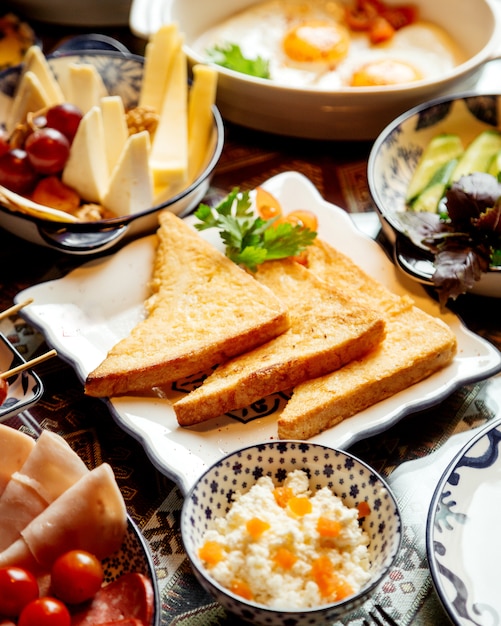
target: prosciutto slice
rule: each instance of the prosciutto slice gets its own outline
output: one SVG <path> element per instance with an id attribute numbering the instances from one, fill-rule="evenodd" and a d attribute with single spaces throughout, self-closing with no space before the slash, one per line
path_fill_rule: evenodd
<path id="1" fill-rule="evenodd" d="M 0 475 L 0 494 L 2 494 L 10 480 L 13 473 L 19 470 L 35 445 L 35 440 L 28 435 L 3 424 L 0 424 L 0 448 L 1 452 Z"/>
<path id="2" fill-rule="evenodd" d="M 15 565 L 28 568 L 37 574 L 49 571 L 54 560 L 63 553 L 72 549 L 87 550 L 102 560 L 120 548 L 127 528 L 127 519 L 125 503 L 116 482 L 112 468 L 108 464 L 104 463 L 88 472 L 47 507 L 21 531 L 21 537 L 0 554 L 0 566 Z"/>
<path id="3" fill-rule="evenodd" d="M 0 498 L 0 551 L 5 549 L 20 536 L 20 532 L 51 503 L 89 471 L 85 464 L 62 437 L 55 433 L 45 430 L 41 434 L 22 465 L 18 470 L 13 473 Z"/>

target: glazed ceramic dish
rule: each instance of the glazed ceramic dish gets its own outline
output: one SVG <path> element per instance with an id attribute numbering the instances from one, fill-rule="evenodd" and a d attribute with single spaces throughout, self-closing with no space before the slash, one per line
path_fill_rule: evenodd
<path id="1" fill-rule="evenodd" d="M 446 470 L 436 489 L 431 503 L 427 524 L 427 554 L 433 581 L 441 601 L 453 623 L 457 626 L 493 626 L 501 621 L 501 600 L 498 583 L 501 554 L 501 539 L 499 535 L 500 498 L 501 488 L 499 477 L 501 470 L 501 423 L 499 419 L 481 430 L 460 452 Z"/>
<path id="2" fill-rule="evenodd" d="M 421 17 L 443 27 L 463 49 L 466 59 L 438 79 L 424 80 L 399 86 L 379 87 L 340 88 L 336 90 L 320 90 L 313 87 L 297 88 L 218 67 L 219 76 L 217 104 L 224 118 L 247 127 L 279 134 L 317 139 L 352 140 L 373 140 L 382 129 L 398 115 L 417 104 L 446 93 L 473 88 L 484 65 L 499 55 L 498 9 L 494 0 L 441 0 L 418 0 L 412 3 L 419 8 Z M 256 4 L 256 0 L 215 0 L 209 3 L 201 3 L 196 0 L 133 0 L 130 15 L 130 26 L 134 33 L 147 39 L 162 23 L 177 22 L 185 35 L 185 49 L 192 63 L 204 61 L 204 57 L 192 47 L 200 35 L 232 14 Z M 388 4 L 402 4 L 397 1 Z"/>
<path id="3" fill-rule="evenodd" d="M 307 206 L 318 216 L 320 237 L 354 260 L 360 267 L 395 293 L 412 297 L 420 308 L 440 318 L 452 328 L 458 340 L 458 354 L 448 366 L 421 382 L 353 416 L 314 438 L 315 442 L 334 447 L 346 447 L 358 440 L 383 431 L 408 414 L 438 403 L 459 386 L 493 375 L 501 370 L 501 355 L 490 343 L 469 331 L 452 312 L 440 311 L 438 304 L 421 287 L 398 271 L 378 244 L 360 232 L 345 211 L 323 200 L 313 184 L 298 172 L 286 172 L 266 181 L 263 186 L 276 196 L 286 212 Z M 33 302 L 22 309 L 22 315 L 45 335 L 47 342 L 57 350 L 59 355 L 73 365 L 81 381 L 104 359 L 108 350 L 131 330 L 144 314 L 144 301 L 149 295 L 148 289 L 155 253 L 155 237 L 146 237 L 135 241 L 112 255 L 85 265 L 60 279 L 31 287 L 16 296 L 18 303 L 33 297 Z M 276 417 L 288 398 L 287 394 L 277 393 L 252 406 L 190 428 L 179 427 L 169 399 L 152 395 L 115 397 L 107 401 L 111 412 L 122 428 L 140 440 L 155 465 L 179 484 L 184 493 L 208 466 L 235 449 L 277 437 Z M 176 382 L 171 391 L 174 397 L 190 387 L 192 380 Z M 210 241 L 219 246 L 217 234 Z M 202 231 L 202 236 L 215 235 L 210 231 Z"/>
<path id="4" fill-rule="evenodd" d="M 29 369 L 18 373 L 7 379 L 8 385 L 8 393 L 6 398 L 0 406 L 0 422 L 14 416 L 36 404 L 43 395 L 43 386 L 42 382 L 36 373 Z M 26 362 L 20 354 L 2 333 L 0 333 L 0 372 L 4 372 L 24 364 Z"/>
<path id="5" fill-rule="evenodd" d="M 121 548 L 107 559 L 103 561 L 104 579 L 107 583 L 111 582 L 117 579 L 122 575 L 130 572 L 134 572 L 142 574 L 149 578 L 152 584 L 154 599 L 154 608 L 151 623 L 146 626 L 160 626 L 161 622 L 161 609 L 160 596 L 154 563 L 150 550 L 138 527 L 128 514 L 127 516 L 128 521 L 126 533 Z"/>
<path id="6" fill-rule="evenodd" d="M 167 209 L 177 214 L 188 212 L 199 203 L 207 191 L 211 176 L 221 154 L 224 140 L 224 131 L 220 113 L 213 107 L 214 127 L 210 148 L 201 170 L 192 184 L 166 201 L 138 213 L 90 222 L 62 221 L 47 214 L 22 212 L 0 205 L 0 226 L 16 235 L 33 243 L 50 247 L 69 254 L 84 255 L 100 253 L 116 245 L 121 241 L 155 229 L 157 225 L 157 211 Z M 143 57 L 110 49 L 110 41 L 100 38 L 95 45 L 105 49 L 88 49 L 89 39 L 78 38 L 74 45 L 84 50 L 74 50 L 70 41 L 64 48 L 49 57 L 49 63 L 56 75 L 62 75 L 72 63 L 84 63 L 93 65 L 98 70 L 110 94 L 121 96 L 126 108 L 136 105 L 143 72 Z M 5 116 L 12 99 L 22 66 L 17 66 L 0 74 L 0 122 Z"/>
<path id="7" fill-rule="evenodd" d="M 349 453 L 312 443 L 288 441 L 280 441 L 246 447 L 224 457 L 207 470 L 197 481 L 186 497 L 181 515 L 181 530 L 185 548 L 199 582 L 230 612 L 256 625 L 277 626 L 284 624 L 291 626 L 310 626 L 327 624 L 356 608 L 381 581 L 390 568 L 398 552 L 402 536 L 401 518 L 397 503 L 388 486 L 373 469 Z M 209 575 L 198 555 L 205 531 L 213 524 L 215 518 L 224 516 L 230 507 L 235 492 L 246 493 L 253 485 L 259 476 L 270 476 L 275 486 L 280 486 L 287 473 L 304 468 L 310 479 L 310 488 L 313 493 L 326 486 L 349 507 L 355 507 L 361 502 L 367 502 L 371 511 L 362 521 L 362 528 L 368 533 L 371 568 L 371 578 L 359 592 L 343 601 L 300 611 L 280 611 L 243 599 L 222 586 Z"/>
<path id="8" fill-rule="evenodd" d="M 466 146 L 483 130 L 500 128 L 498 113 L 501 102 L 501 95 L 485 93 L 481 95 L 468 93 L 456 96 L 440 98 L 418 106 L 405 113 L 387 126 L 377 139 L 371 151 L 368 163 L 368 181 L 371 194 L 385 233 L 395 247 L 395 259 L 399 267 L 414 280 L 431 286 L 434 269 L 432 256 L 419 243 L 410 239 L 405 222 L 402 218 L 406 211 L 405 198 L 410 179 L 425 148 L 432 138 L 442 133 L 458 134 Z M 470 291 L 475 294 L 501 298 L 501 268 L 494 268 L 473 285 Z"/>

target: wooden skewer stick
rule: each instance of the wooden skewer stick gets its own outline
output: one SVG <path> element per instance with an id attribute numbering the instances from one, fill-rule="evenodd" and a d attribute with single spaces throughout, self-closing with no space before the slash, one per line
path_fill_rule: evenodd
<path id="1" fill-rule="evenodd" d="M 52 357 L 57 355 L 57 350 L 53 349 L 44 354 L 43 354 L 17 366 L 1 373 L 0 374 L 0 379 L 6 379 L 18 373 L 27 369 L 30 369 L 34 366 Z"/>
<path id="2" fill-rule="evenodd" d="M 11 315 L 17 312 L 29 304 L 33 302 L 33 299 L 29 299 L 25 301 L 12 306 L 9 308 L 0 313 L 0 320 L 6 318 Z"/>

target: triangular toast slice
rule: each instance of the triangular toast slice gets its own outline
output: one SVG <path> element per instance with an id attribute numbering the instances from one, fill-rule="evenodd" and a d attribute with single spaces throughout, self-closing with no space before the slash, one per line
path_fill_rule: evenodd
<path id="1" fill-rule="evenodd" d="M 179 425 L 188 426 L 219 416 L 226 412 L 244 407 L 272 393 L 290 389 L 301 381 L 312 378 L 336 369 L 371 350 L 384 338 L 384 323 L 381 316 L 352 302 L 339 291 L 318 278 L 303 266 L 291 259 L 266 262 L 257 270 L 256 281 L 270 288 L 289 309 L 291 326 L 285 333 L 249 352 L 236 357 L 218 367 L 198 388 L 173 404 Z"/>
<path id="2" fill-rule="evenodd" d="M 294 388 L 292 396 L 278 419 L 278 434 L 281 439 L 307 439 L 337 424 L 341 421 L 422 380 L 446 365 L 453 359 L 457 348 L 455 335 L 443 321 L 424 312 L 415 306 L 410 298 L 395 295 L 381 284 L 367 275 L 348 258 L 323 241 L 316 241 L 308 252 L 308 268 L 314 273 L 337 287 L 347 294 L 352 294 L 362 303 L 383 315 L 386 323 L 386 337 L 377 349 L 330 374 L 304 382 Z"/>
<path id="3" fill-rule="evenodd" d="M 287 309 L 269 288 L 259 282 L 220 252 L 177 216 L 166 210 L 159 215 L 158 242 L 151 286 L 152 294 L 145 304 L 147 317 L 134 328 L 131 333 L 112 348 L 102 363 L 88 375 L 85 390 L 88 395 L 100 397 L 113 396 L 152 388 L 202 371 L 264 343 L 287 330 L 289 321 Z"/>

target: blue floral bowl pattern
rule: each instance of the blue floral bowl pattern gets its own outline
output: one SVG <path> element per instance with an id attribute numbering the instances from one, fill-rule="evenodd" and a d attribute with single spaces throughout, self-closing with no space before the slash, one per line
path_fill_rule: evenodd
<path id="1" fill-rule="evenodd" d="M 39 377 L 32 371 L 28 369 L 18 373 L 7 379 L 8 385 L 8 394 L 5 400 L 0 406 L 0 422 L 16 415 L 37 403 L 43 394 L 43 386 Z M 0 371 L 5 372 L 11 369 L 20 366 L 26 362 L 4 335 L 0 332 Z"/>
<path id="2" fill-rule="evenodd" d="M 229 612 L 250 623 L 269 626 L 275 625 L 302 626 L 324 625 L 359 606 L 379 583 L 391 567 L 400 547 L 402 530 L 398 506 L 386 483 L 374 470 L 349 453 L 320 445 L 297 441 L 277 441 L 247 447 L 230 454 L 213 465 L 200 477 L 188 493 L 182 510 L 181 527 L 184 544 L 195 574 L 201 585 L 219 601 Z M 277 486 L 285 479 L 287 473 L 296 469 L 304 469 L 310 477 L 310 488 L 314 490 L 327 486 L 350 507 L 366 500 L 371 510 L 361 524 L 369 536 L 372 578 L 360 592 L 344 601 L 308 610 L 294 611 L 278 611 L 243 599 L 224 588 L 209 576 L 197 555 L 204 534 L 214 518 L 224 516 L 230 506 L 234 493 L 248 491 L 259 477 L 269 475 Z"/>

